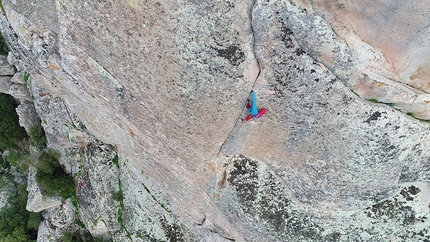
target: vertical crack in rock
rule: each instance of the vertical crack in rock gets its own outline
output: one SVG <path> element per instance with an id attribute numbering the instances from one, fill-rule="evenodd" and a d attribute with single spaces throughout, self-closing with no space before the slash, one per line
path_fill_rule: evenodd
<path id="1" fill-rule="evenodd" d="M 254 55 L 254 57 L 257 62 L 258 71 L 257 75 L 253 81 L 251 86 L 251 90 L 254 88 L 257 81 L 261 73 L 261 68 L 260 63 L 255 52 L 255 47 L 256 43 L 255 42 L 253 22 L 253 18 L 252 14 L 256 4 L 256 0 L 252 1 L 252 2 L 249 14 L 250 24 L 252 35 L 252 51 Z M 223 149 L 223 148 L 226 143 L 232 136 L 235 132 L 241 128 L 243 121 L 241 117 L 243 112 L 245 111 L 246 107 L 244 104 L 243 107 L 238 115 L 235 123 L 227 137 L 221 145 L 217 153 L 217 157 L 220 154 Z M 247 98 L 248 100 L 249 98 L 249 94 Z"/>

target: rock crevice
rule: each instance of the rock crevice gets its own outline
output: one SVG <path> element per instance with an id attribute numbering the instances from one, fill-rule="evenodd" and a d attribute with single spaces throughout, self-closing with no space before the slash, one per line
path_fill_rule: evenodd
<path id="1" fill-rule="evenodd" d="M 354 20 L 370 23 L 363 14 L 362 2 L 343 4 L 332 1 L 162 1 L 150 3 L 139 1 L 47 1 L 33 9 L 23 0 L 2 0 L 6 14 L 0 17 L 1 31 L 11 49 L 1 82 L 0 90 L 21 98 L 19 112 L 22 126 L 28 128 L 41 123 L 46 133 L 49 147 L 61 153 L 60 163 L 76 182 L 77 207 L 73 213 L 68 200 L 49 208 L 37 200 L 29 207 L 43 209 L 45 219 L 39 230 L 40 242 L 51 236 L 59 240 L 66 229 L 77 230 L 72 218 L 77 218 L 92 235 L 116 241 L 286 241 L 387 241 L 398 238 L 410 241 L 428 238 L 428 189 L 429 125 L 404 113 L 411 113 L 419 119 L 430 119 L 428 96 L 420 78 L 425 71 L 425 58 L 417 58 L 412 66 L 424 66 L 419 70 L 400 68 L 404 60 L 396 59 L 395 49 L 381 48 L 379 38 L 368 36 Z M 269 110 L 263 118 L 245 123 L 240 122 L 246 115 L 246 99 L 252 89 L 257 93 L 258 105 Z M 387 6 L 395 7 L 394 3 L 376 2 L 371 5 L 377 9 Z M 401 84 L 407 73 L 417 81 Z M 409 45 L 411 52 L 420 50 Z"/>

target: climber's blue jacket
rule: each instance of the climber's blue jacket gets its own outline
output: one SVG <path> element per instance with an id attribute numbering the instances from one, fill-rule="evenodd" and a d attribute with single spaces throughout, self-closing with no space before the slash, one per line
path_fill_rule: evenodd
<path id="1" fill-rule="evenodd" d="M 251 93 L 251 106 L 252 104 L 250 112 L 253 117 L 255 117 L 258 113 L 258 111 L 256 101 L 255 93 L 252 90 Z"/>

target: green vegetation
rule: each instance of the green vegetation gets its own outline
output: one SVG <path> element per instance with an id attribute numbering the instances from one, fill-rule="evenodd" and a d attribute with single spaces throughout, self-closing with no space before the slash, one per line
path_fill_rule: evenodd
<path id="1" fill-rule="evenodd" d="M 80 228 L 84 229 L 85 228 L 85 224 L 77 217 L 76 216 L 75 223 L 75 224 L 79 226 Z"/>
<path id="2" fill-rule="evenodd" d="M 24 149 L 21 149 L 17 150 L 9 150 L 9 154 L 5 157 L 6 161 L 12 166 L 17 167 L 21 173 L 23 173 L 27 171 L 29 166 L 35 163 L 34 159 L 30 156 L 28 151 Z"/>
<path id="3" fill-rule="evenodd" d="M 338 8 L 339 9 L 345 9 L 345 4 L 340 4 L 340 3 L 336 5 Z"/>
<path id="4" fill-rule="evenodd" d="M 112 196 L 114 200 L 122 202 L 123 200 L 123 191 L 121 185 L 119 187 L 119 191 L 113 194 L 113 196 Z"/>
<path id="5" fill-rule="evenodd" d="M 27 83 L 30 76 L 30 74 L 26 74 L 23 76 L 23 80 Z"/>
<path id="6" fill-rule="evenodd" d="M 51 150 L 47 150 L 47 143 L 44 131 L 41 125 L 30 128 L 28 136 L 23 128 L 19 126 L 18 116 L 15 110 L 18 105 L 12 96 L 5 94 L 0 94 L 0 151 L 8 151 L 4 160 L 0 156 L 0 188 L 6 188 L 12 191 L 18 190 L 17 195 L 11 197 L 8 201 L 8 205 L 0 210 L 0 242 L 5 242 L 36 241 L 37 237 L 37 232 L 41 219 L 40 213 L 31 213 L 26 210 L 26 201 L 28 196 L 25 185 L 18 185 L 14 183 L 15 179 L 14 175 L 10 172 L 12 167 L 16 167 L 22 173 L 17 176 L 26 176 L 23 173 L 27 172 L 30 165 L 34 165 L 37 170 L 36 177 L 36 181 L 42 189 L 44 195 L 50 196 L 61 195 L 64 199 L 71 198 L 74 206 L 78 211 L 79 205 L 75 194 L 74 185 L 74 181 L 72 177 L 66 173 L 58 162 L 59 154 Z M 84 224 L 78 219 L 76 219 L 76 224 L 81 227 L 75 234 L 68 233 L 64 236 L 63 241 L 103 241 L 102 239 L 92 238 L 91 234 L 86 230 Z M 116 199 L 123 200 L 122 189 L 112 196 Z M 29 145 L 37 148 L 37 152 L 30 152 Z M 28 82 L 29 76 L 27 73 L 24 77 L 24 81 Z M 118 156 L 113 159 L 118 167 Z M 14 189 L 14 186 L 20 188 Z M 36 163 L 36 156 L 38 160 Z"/>
<path id="7" fill-rule="evenodd" d="M 10 168 L 10 164 L 2 159 L 1 155 L 0 157 L 0 190 L 4 188 L 7 185 L 13 180 L 13 175 L 8 173 L 8 172 Z"/>
<path id="8" fill-rule="evenodd" d="M 37 169 L 36 178 L 37 183 L 44 189 L 45 195 L 49 196 L 53 196 L 59 194 L 65 199 L 69 198 L 75 195 L 73 178 L 64 171 L 58 162 L 59 155 L 50 149 L 48 152 L 43 152 L 36 166 Z"/>
<path id="9" fill-rule="evenodd" d="M 124 199 L 123 195 L 123 191 L 121 182 L 120 179 L 118 184 L 119 186 L 119 190 L 118 192 L 113 194 L 113 199 L 119 201 L 120 205 L 118 209 L 118 222 L 121 227 L 126 233 L 128 238 L 131 239 L 131 235 L 130 234 L 126 228 L 124 224 L 123 217 L 123 212 L 124 206 L 123 199 Z M 114 159 L 118 160 L 118 156 L 116 155 Z"/>
<path id="10" fill-rule="evenodd" d="M 166 212 L 171 213 L 171 212 L 167 207 L 167 206 L 158 200 L 150 191 L 143 183 L 141 184 L 145 187 L 144 188 L 148 193 L 149 194 L 150 194 L 154 201 L 156 201 Z"/>
<path id="11" fill-rule="evenodd" d="M 40 125 L 38 126 L 31 127 L 28 134 L 30 138 L 30 145 L 31 145 L 41 150 L 45 148 L 46 148 L 46 143 L 47 143 L 44 130 L 43 129 Z"/>
<path id="12" fill-rule="evenodd" d="M 116 155 L 112 161 L 117 167 L 119 170 L 119 159 L 117 153 Z"/>
<path id="13" fill-rule="evenodd" d="M 350 89 L 352 93 L 359 97 L 361 96 L 354 90 Z"/>
<path id="14" fill-rule="evenodd" d="M 16 195 L 8 199 L 9 206 L 3 207 L 0 211 L 0 241 L 9 242 L 32 241 L 36 241 L 37 235 L 37 231 L 41 218 L 40 213 L 29 213 L 26 209 L 27 192 L 25 186 L 21 185 L 17 185 L 18 191 Z"/>
<path id="15" fill-rule="evenodd" d="M 9 149 L 19 149 L 19 141 L 27 137 L 26 130 L 19 125 L 19 119 L 15 109 L 18 105 L 13 97 L 7 94 L 0 93 L 0 150 L 3 151 Z"/>
<path id="16" fill-rule="evenodd" d="M 0 172 L 1 176 L 0 183 L 0 187 L 3 188 L 7 185 L 11 185 L 11 188 L 16 187 L 16 194 L 8 198 L 8 205 L 0 209 L 0 241 L 36 241 L 37 235 L 37 230 L 41 220 L 40 214 L 36 213 L 31 213 L 26 210 L 27 193 L 25 185 L 21 185 L 14 182 L 15 178 L 10 172 L 11 166 L 16 167 L 22 172 L 26 172 L 29 166 L 33 161 L 29 155 L 28 148 L 28 142 L 26 142 L 27 135 L 24 128 L 19 125 L 18 116 L 15 109 L 18 105 L 13 97 L 7 94 L 0 93 L 0 151 L 10 150 L 4 160 L 0 158 Z M 3 40 L 0 39 L 0 55 L 3 49 L 1 45 Z"/>
<path id="17" fill-rule="evenodd" d="M 12 166 L 17 167 L 18 165 L 19 157 L 20 159 L 21 155 L 20 152 L 19 152 L 15 150 L 10 150 L 8 154 L 5 156 L 5 160 Z"/>
<path id="18" fill-rule="evenodd" d="M 377 99 L 373 98 L 372 99 L 368 99 L 368 101 L 375 103 L 379 103 L 387 105 L 391 107 L 393 107 L 396 105 L 393 103 L 389 103 L 381 102 Z"/>
<path id="19" fill-rule="evenodd" d="M 0 55 L 8 55 L 9 49 L 5 40 L 3 36 L 0 33 Z M 4 12 L 1 0 L 0 1 L 0 6 L 3 11 Z"/>
<path id="20" fill-rule="evenodd" d="M 406 114 L 410 116 L 413 118 L 417 119 L 422 122 L 430 123 L 430 120 L 423 119 L 417 118 L 415 117 L 414 113 L 410 112 Z"/>
<path id="21" fill-rule="evenodd" d="M 27 222 L 27 228 L 32 230 L 37 231 L 41 221 L 42 221 L 42 217 L 40 213 L 29 212 L 29 218 Z"/>

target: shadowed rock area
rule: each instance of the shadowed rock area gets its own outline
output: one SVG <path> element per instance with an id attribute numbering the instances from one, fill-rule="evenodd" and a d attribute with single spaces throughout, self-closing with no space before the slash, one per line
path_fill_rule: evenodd
<path id="1" fill-rule="evenodd" d="M 425 1 L 401 4 L 385 1 L 366 4 L 362 1 L 352 4 L 335 1 L 182 1 L 51 0 L 32 4 L 22 0 L 2 0 L 5 14 L 0 17 L 1 31 L 11 50 L 4 65 L 6 70 L 0 85 L 0 91 L 10 93 L 21 101 L 20 122 L 24 126 L 41 123 L 47 136 L 48 146 L 61 154 L 60 163 L 75 180 L 76 201 L 43 198 L 36 184 L 32 181 L 29 199 L 30 209 L 43 209 L 44 220 L 39 227 L 38 241 L 60 241 L 66 231 L 75 231 L 77 222 L 95 237 L 111 241 L 430 241 L 429 221 L 430 129 L 429 95 L 426 90 L 428 58 L 428 38 L 421 33 L 429 28 Z M 269 110 L 262 118 L 248 122 L 241 122 L 248 115 L 245 106 L 251 90 L 256 92 L 259 107 Z M 403 22 L 401 17 L 413 10 L 423 14 Z M 398 14 L 397 24 L 386 24 L 390 12 Z M 378 32 L 390 39 L 402 34 L 392 42 L 381 38 Z"/>

